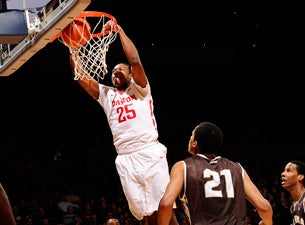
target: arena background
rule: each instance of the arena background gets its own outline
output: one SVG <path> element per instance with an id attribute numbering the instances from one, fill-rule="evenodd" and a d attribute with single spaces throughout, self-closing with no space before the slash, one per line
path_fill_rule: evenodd
<path id="1" fill-rule="evenodd" d="M 288 160 L 295 159 L 305 160 L 304 148 L 305 108 L 304 86 L 302 81 L 304 73 L 304 2 L 291 1 L 283 3 L 274 1 L 232 2 L 218 0 L 205 2 L 187 1 L 180 3 L 155 1 L 151 2 L 123 1 L 94 1 L 87 9 L 107 12 L 116 17 L 119 23 L 134 42 L 137 47 L 151 84 L 161 142 L 168 146 L 168 156 L 170 164 L 187 156 L 187 145 L 193 126 L 202 121 L 211 121 L 219 125 L 224 131 L 225 143 L 222 154 L 242 163 L 254 179 L 276 177 L 280 177 L 280 173 Z M 32 192 L 40 187 L 33 187 L 33 179 L 58 179 L 73 186 L 75 179 L 66 179 L 66 174 L 57 171 L 83 171 L 84 175 L 77 177 L 88 183 L 91 179 L 108 182 L 107 192 L 118 182 L 114 164 L 116 153 L 112 145 L 112 137 L 103 111 L 98 104 L 85 93 L 72 78 L 68 58 L 68 49 L 57 41 L 48 45 L 29 60 L 16 72 L 8 77 L 0 77 L 0 161 L 0 178 L 2 183 L 19 193 Z M 107 56 L 107 65 L 111 68 L 118 62 L 124 59 L 118 40 L 110 46 Z M 31 165 L 40 171 L 39 176 L 23 164 Z M 97 171 L 86 175 L 85 169 Z M 104 81 L 109 84 L 109 75 Z"/>

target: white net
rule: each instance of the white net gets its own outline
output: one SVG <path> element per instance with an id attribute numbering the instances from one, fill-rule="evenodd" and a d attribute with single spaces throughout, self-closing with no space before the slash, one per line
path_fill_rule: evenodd
<path id="1" fill-rule="evenodd" d="M 98 81 L 101 79 L 103 80 L 108 71 L 107 68 L 106 57 L 110 44 L 116 39 L 118 31 L 115 28 L 116 22 L 115 18 L 107 14 L 99 12 L 94 12 L 94 14 L 89 12 L 83 12 L 83 14 L 79 14 L 87 21 L 88 21 L 92 29 L 90 39 L 84 44 L 78 45 L 75 47 L 66 44 L 61 40 L 69 49 L 72 59 L 74 63 L 74 79 L 76 80 L 85 78 L 94 79 Z M 106 22 L 110 20 L 113 22 L 111 28 L 110 32 L 103 32 L 103 28 Z M 82 37 L 81 40 L 88 39 L 88 37 Z"/>

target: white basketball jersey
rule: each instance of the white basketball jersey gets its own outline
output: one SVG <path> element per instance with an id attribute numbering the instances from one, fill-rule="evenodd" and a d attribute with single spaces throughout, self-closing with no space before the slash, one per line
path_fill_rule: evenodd
<path id="1" fill-rule="evenodd" d="M 123 154 L 132 152 L 157 145 L 163 148 L 166 148 L 162 144 L 158 143 L 158 137 L 157 126 L 153 110 L 153 100 L 151 95 L 151 91 L 149 83 L 143 88 L 135 83 L 132 79 L 130 85 L 125 91 L 118 91 L 116 88 L 100 84 L 100 95 L 98 101 L 102 106 L 107 117 L 108 121 L 113 137 L 113 142 L 118 154 Z"/>

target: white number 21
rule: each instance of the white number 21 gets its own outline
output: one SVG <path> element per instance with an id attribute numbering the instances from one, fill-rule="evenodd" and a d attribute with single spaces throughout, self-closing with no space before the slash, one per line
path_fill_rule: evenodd
<path id="1" fill-rule="evenodd" d="M 206 168 L 203 172 L 203 177 L 206 178 L 211 178 L 212 176 L 212 180 L 207 181 L 204 186 L 205 194 L 205 195 L 207 198 L 212 197 L 223 197 L 222 191 L 220 190 L 213 190 L 213 188 L 218 187 L 220 184 L 220 177 L 224 175 L 226 188 L 227 196 L 229 198 L 234 198 L 234 188 L 232 183 L 232 179 L 231 175 L 230 170 L 226 169 L 219 172 L 214 171 L 207 169 Z"/>

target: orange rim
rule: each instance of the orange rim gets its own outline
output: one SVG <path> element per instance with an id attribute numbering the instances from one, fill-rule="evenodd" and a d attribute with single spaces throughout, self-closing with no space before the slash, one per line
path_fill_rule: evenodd
<path id="1" fill-rule="evenodd" d="M 107 13 L 96 11 L 83 11 L 77 16 L 76 16 L 74 20 L 81 17 L 81 18 L 92 17 L 102 17 L 102 16 L 106 17 L 111 20 L 117 25 L 117 21 L 115 17 Z M 96 33 L 92 34 L 92 37 L 95 37 L 102 36 L 108 33 L 109 32 L 99 32 L 101 33 Z M 50 39 L 49 43 L 51 43 L 59 37 L 61 32 L 60 32 L 54 36 L 54 37 Z"/>
<path id="2" fill-rule="evenodd" d="M 117 21 L 114 16 L 111 15 L 107 13 L 96 11 L 84 11 L 80 13 L 76 18 L 83 17 L 81 18 L 92 17 L 103 17 L 103 16 L 108 18 L 108 19 L 113 20 L 113 23 L 114 21 L 115 25 L 117 25 Z M 110 32 L 98 32 L 100 33 L 96 33 L 92 34 L 93 39 L 95 37 L 102 36 Z"/>

